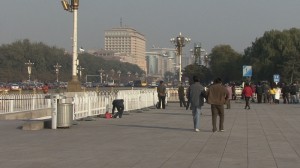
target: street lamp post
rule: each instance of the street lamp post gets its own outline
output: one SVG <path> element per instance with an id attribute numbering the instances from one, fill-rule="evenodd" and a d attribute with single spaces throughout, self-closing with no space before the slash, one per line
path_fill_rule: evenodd
<path id="1" fill-rule="evenodd" d="M 57 63 L 58 64 L 54 65 L 56 76 L 56 82 L 60 81 L 58 79 L 59 74 L 59 70 L 62 66 Z"/>
<path id="2" fill-rule="evenodd" d="M 115 70 L 113 68 L 111 71 L 111 79 L 114 85 L 114 78 Z"/>
<path id="3" fill-rule="evenodd" d="M 165 76 L 167 77 L 167 81 L 169 84 L 170 76 L 169 75 Z"/>
<path id="4" fill-rule="evenodd" d="M 32 69 L 32 65 L 34 65 L 34 62 L 33 64 L 30 60 L 26 63 L 24 64 L 27 65 L 28 74 L 29 82 L 30 82 L 31 73 Z"/>
<path id="5" fill-rule="evenodd" d="M 207 67 L 208 69 L 209 65 L 209 57 L 207 53 L 205 53 L 204 57 L 205 67 Z"/>
<path id="6" fill-rule="evenodd" d="M 105 75 L 106 79 L 106 84 L 108 84 L 108 80 L 107 82 L 108 78 L 108 74 Z"/>
<path id="7" fill-rule="evenodd" d="M 201 65 L 201 43 L 195 43 L 194 46 L 194 52 L 195 60 L 195 64 L 200 65 Z"/>
<path id="8" fill-rule="evenodd" d="M 102 75 L 104 71 L 105 70 L 101 69 L 99 70 L 100 76 L 100 83 L 102 84 L 103 83 L 103 79 Z"/>
<path id="9" fill-rule="evenodd" d="M 120 79 L 121 71 L 119 69 L 117 72 L 119 79 L 119 86 L 121 82 Z"/>
<path id="10" fill-rule="evenodd" d="M 179 33 L 179 36 L 175 38 L 170 39 L 171 43 L 173 43 L 175 46 L 177 50 L 177 54 L 179 55 L 179 82 L 181 82 L 182 74 L 181 58 L 182 56 L 182 49 L 185 45 L 191 41 L 191 39 L 190 38 L 186 38 L 181 35 L 181 33 Z"/>
<path id="11" fill-rule="evenodd" d="M 79 5 L 79 0 L 69 0 L 69 2 L 66 0 L 61 0 L 64 10 L 71 12 L 73 12 L 73 48 L 72 67 L 72 80 L 69 82 L 68 87 L 68 91 L 75 92 L 79 90 L 81 90 L 81 85 L 77 75 L 77 65 L 79 65 L 78 59 L 77 42 L 77 13 Z"/>
<path id="12" fill-rule="evenodd" d="M 131 72 L 130 71 L 127 72 L 128 78 L 128 84 L 130 80 Z"/>
<path id="13" fill-rule="evenodd" d="M 86 69 L 80 66 L 78 66 L 77 71 L 78 69 L 79 78 L 81 81 L 82 74 L 82 70 Z"/>

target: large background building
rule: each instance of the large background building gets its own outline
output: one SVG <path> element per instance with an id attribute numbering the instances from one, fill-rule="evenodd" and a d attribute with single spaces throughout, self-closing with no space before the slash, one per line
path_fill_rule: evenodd
<path id="1" fill-rule="evenodd" d="M 164 79 L 165 78 L 165 74 L 166 72 L 170 72 L 174 74 L 176 73 L 178 58 L 176 56 L 176 50 L 171 48 L 151 48 L 149 52 L 146 52 L 147 68 L 148 76 L 158 80 Z"/>
<path id="2" fill-rule="evenodd" d="M 113 28 L 105 31 L 105 50 L 112 51 L 114 51 L 116 56 L 120 56 L 122 61 L 127 62 L 138 65 L 142 70 L 147 71 L 146 64 L 146 54 L 145 56 L 146 48 L 146 43 L 145 36 L 142 34 L 136 31 L 135 29 L 126 27 L 121 27 L 117 28 Z"/>

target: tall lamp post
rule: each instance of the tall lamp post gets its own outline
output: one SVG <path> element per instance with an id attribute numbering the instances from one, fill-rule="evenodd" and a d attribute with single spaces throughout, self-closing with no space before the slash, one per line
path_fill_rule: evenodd
<path id="1" fill-rule="evenodd" d="M 120 79 L 121 71 L 119 69 L 117 72 L 119 79 L 119 86 L 121 82 Z"/>
<path id="2" fill-rule="evenodd" d="M 195 43 L 194 46 L 194 52 L 195 60 L 195 64 L 200 65 L 201 65 L 201 43 Z"/>
<path id="3" fill-rule="evenodd" d="M 130 80 L 131 72 L 130 71 L 127 72 L 128 78 L 128 84 Z"/>
<path id="4" fill-rule="evenodd" d="M 72 79 L 69 83 L 68 87 L 68 91 L 72 91 L 74 92 L 80 90 L 81 90 L 81 85 L 77 75 L 77 65 L 79 65 L 78 60 L 77 41 L 77 13 L 79 5 L 79 0 L 72 0 L 66 1 L 68 0 L 61 0 L 64 10 L 71 12 L 73 12 L 73 48 L 72 67 Z"/>
<path id="5" fill-rule="evenodd" d="M 34 62 L 33 64 L 30 60 L 26 63 L 24 64 L 27 65 L 28 74 L 29 82 L 30 82 L 31 73 L 32 69 L 32 65 L 34 65 Z"/>
<path id="6" fill-rule="evenodd" d="M 57 63 L 58 64 L 54 65 L 56 76 L 56 81 L 58 84 L 59 79 L 58 81 L 59 71 L 59 70 L 62 66 Z"/>
<path id="7" fill-rule="evenodd" d="M 180 35 L 175 38 L 171 38 L 170 40 L 172 44 L 173 43 L 175 46 L 177 50 L 177 53 L 179 57 L 179 82 L 181 82 L 182 74 L 182 68 L 181 64 L 182 54 L 182 49 L 185 45 L 191 41 L 191 40 L 192 39 L 183 37 L 181 33 L 178 34 Z"/>
<path id="8" fill-rule="evenodd" d="M 103 76 L 102 75 L 104 71 L 105 70 L 101 69 L 98 71 L 100 74 L 100 82 L 102 85 L 103 81 Z"/>
<path id="9" fill-rule="evenodd" d="M 81 80 L 82 74 L 82 70 L 86 69 L 81 66 L 77 66 L 79 67 L 77 68 L 80 80 Z"/>
<path id="10" fill-rule="evenodd" d="M 114 77 L 115 71 L 113 68 L 111 71 L 111 79 L 114 84 L 115 82 L 114 81 Z"/>

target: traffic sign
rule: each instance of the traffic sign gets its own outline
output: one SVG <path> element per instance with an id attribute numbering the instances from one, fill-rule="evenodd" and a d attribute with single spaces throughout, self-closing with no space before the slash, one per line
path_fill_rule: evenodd
<path id="1" fill-rule="evenodd" d="M 273 76 L 273 80 L 276 84 L 277 83 L 280 81 L 280 75 L 278 74 L 274 74 Z"/>
<path id="2" fill-rule="evenodd" d="M 252 75 L 252 66 L 248 66 L 244 65 L 243 68 L 243 77 L 251 77 Z"/>

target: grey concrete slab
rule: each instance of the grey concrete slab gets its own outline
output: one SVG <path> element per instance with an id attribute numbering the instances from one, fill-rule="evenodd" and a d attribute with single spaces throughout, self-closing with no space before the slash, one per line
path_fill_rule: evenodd
<path id="1" fill-rule="evenodd" d="M 200 118 L 200 132 L 194 132 L 192 120 L 191 111 L 180 108 L 178 103 L 169 103 L 165 110 L 161 109 L 154 109 L 137 113 L 132 112 L 120 119 L 111 119 L 97 118 L 93 121 L 78 121 L 78 125 L 74 125 L 68 129 L 59 129 L 55 130 L 47 129 L 32 131 L 24 131 L 19 128 L 25 121 L 0 121 L 0 167 L 7 168 L 14 168 L 18 167 L 27 168 L 37 167 L 52 168 L 80 168 L 84 167 L 95 168 L 178 168 L 197 168 L 201 167 L 210 168 L 239 168 L 243 167 L 252 168 L 273 168 L 300 167 L 300 105 L 275 104 L 251 104 L 251 110 L 245 110 L 243 102 L 232 102 L 232 109 L 225 109 L 225 132 L 212 133 L 210 106 L 206 104 L 202 109 L 202 114 Z"/>

